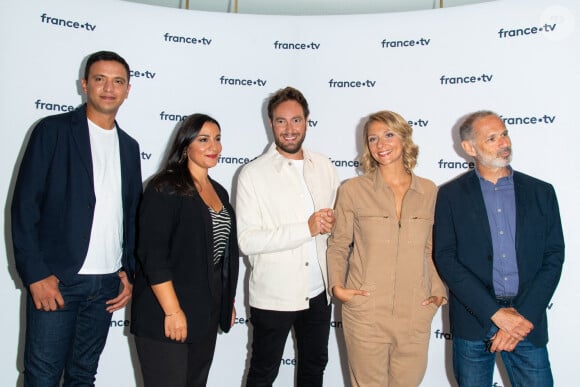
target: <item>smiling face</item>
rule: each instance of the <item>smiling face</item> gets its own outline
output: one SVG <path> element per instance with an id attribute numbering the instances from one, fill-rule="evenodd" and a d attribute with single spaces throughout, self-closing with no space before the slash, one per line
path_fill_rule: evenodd
<path id="1" fill-rule="evenodd" d="M 130 88 L 127 71 L 125 67 L 117 61 L 101 60 L 93 63 L 89 69 L 87 78 L 81 80 L 82 89 L 87 99 L 87 117 L 97 123 L 102 120 L 98 117 L 114 118 L 119 108 L 128 96 Z"/>
<path id="2" fill-rule="evenodd" d="M 296 100 L 288 100 L 278 105 L 273 111 L 272 118 L 270 122 L 273 131 L 275 144 L 278 151 L 282 156 L 291 159 L 303 159 L 302 148 L 302 144 L 305 138 L 307 121 L 302 107 Z"/>
<path id="3" fill-rule="evenodd" d="M 219 156 L 222 150 L 221 137 L 221 132 L 218 126 L 212 122 L 205 122 L 196 137 L 192 140 L 187 149 L 188 167 L 190 171 L 202 169 L 208 169 L 217 165 Z"/>
<path id="4" fill-rule="evenodd" d="M 369 124 L 368 128 L 367 143 L 369 151 L 373 159 L 377 162 L 379 167 L 396 164 L 403 165 L 403 142 L 401 136 L 389 128 L 385 123 L 378 121 L 374 121 Z"/>

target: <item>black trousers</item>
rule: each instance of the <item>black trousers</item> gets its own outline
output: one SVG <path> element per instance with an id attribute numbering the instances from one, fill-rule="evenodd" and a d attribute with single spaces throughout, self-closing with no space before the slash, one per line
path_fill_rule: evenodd
<path id="1" fill-rule="evenodd" d="M 309 301 L 309 309 L 292 312 L 283 312 L 251 308 L 251 322 L 253 326 L 253 333 L 252 354 L 246 387 L 270 387 L 277 377 L 286 341 L 291 329 L 294 328 L 297 351 L 297 387 L 322 387 L 324 370 L 328 361 L 328 343 L 330 327 L 331 308 L 326 301 L 324 292 Z"/>
<path id="2" fill-rule="evenodd" d="M 209 321 L 210 330 L 200 338 L 190 343 L 185 343 L 162 341 L 144 337 L 134 336 L 145 387 L 206 387 L 209 373 L 215 350 L 218 331 L 221 291 L 221 265 L 217 265 L 212 273 L 214 277 L 209 280 L 213 290 L 213 306 Z"/>
<path id="3" fill-rule="evenodd" d="M 206 386 L 210 368 L 213 358 L 217 334 L 217 325 L 216 334 L 207 336 L 204 342 L 189 343 L 165 342 L 142 337 L 135 337 L 136 345 L 145 387 L 202 387 Z"/>

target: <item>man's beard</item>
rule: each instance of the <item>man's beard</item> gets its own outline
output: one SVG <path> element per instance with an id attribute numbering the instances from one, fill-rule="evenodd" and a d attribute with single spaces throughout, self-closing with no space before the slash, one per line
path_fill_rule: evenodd
<path id="1" fill-rule="evenodd" d="M 479 163 L 484 166 L 494 168 L 503 168 L 509 165 L 512 159 L 512 151 L 511 147 L 506 147 L 499 149 L 494 158 L 487 155 L 483 155 L 478 152 L 477 153 Z M 504 151 L 509 151 L 509 156 L 505 157 L 500 156 L 500 154 L 506 152 Z"/>
<path id="2" fill-rule="evenodd" d="M 286 145 L 282 144 L 278 137 L 275 140 L 276 147 L 286 153 L 291 154 L 295 154 L 301 151 L 301 148 L 305 138 L 304 135 L 299 141 L 295 143 L 290 145 Z"/>

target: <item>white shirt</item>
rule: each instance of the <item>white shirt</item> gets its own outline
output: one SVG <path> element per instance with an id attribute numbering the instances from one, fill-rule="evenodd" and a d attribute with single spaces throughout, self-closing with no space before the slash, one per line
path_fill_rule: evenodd
<path id="1" fill-rule="evenodd" d="M 96 200 L 90 239 L 87 256 L 78 274 L 106 274 L 118 271 L 121 267 L 123 232 L 123 220 L 121 174 L 120 155 L 117 128 L 107 130 L 99 127 L 89 120 L 89 132 L 93 170 L 94 189 Z"/>
<path id="2" fill-rule="evenodd" d="M 269 310 L 292 311 L 308 309 L 310 296 L 310 255 L 309 242 L 311 238 L 308 222 L 307 202 L 299 174 L 290 160 L 283 157 L 272 144 L 266 153 L 245 166 L 239 174 L 236 202 L 236 209 L 238 224 L 238 238 L 240 249 L 249 256 L 251 271 L 249 283 L 249 302 L 252 307 Z M 332 208 L 339 182 L 335 168 L 327 157 L 304 149 L 304 162 L 303 175 L 314 204 L 314 209 Z M 327 289 L 326 244 L 327 235 L 319 235 L 315 237 L 318 264 Z M 330 295 L 326 291 L 327 301 L 330 302 Z"/>

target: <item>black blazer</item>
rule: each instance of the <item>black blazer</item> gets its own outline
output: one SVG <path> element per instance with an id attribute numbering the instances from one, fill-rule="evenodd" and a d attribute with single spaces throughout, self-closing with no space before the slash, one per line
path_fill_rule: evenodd
<path id="1" fill-rule="evenodd" d="M 71 112 L 44 118 L 37 124 L 32 133 L 21 163 L 12 202 L 12 235 L 16 267 L 25 286 L 54 274 L 65 284 L 79 271 L 86 258 L 93 220 L 95 201 L 92 160 L 85 104 Z M 123 223 L 123 269 L 127 271 L 129 280 L 133 280 L 136 212 L 142 189 L 139 148 L 138 143 L 118 127 L 122 183 Z"/>
<path id="2" fill-rule="evenodd" d="M 450 317 L 453 335 L 470 340 L 482 339 L 491 327 L 491 316 L 500 308 L 495 300 L 492 269 L 493 263 L 493 248 L 487 215 L 478 177 L 473 170 L 440 187 L 436 205 L 434 235 L 434 259 L 441 276 L 450 289 Z M 514 306 L 522 315 L 534 324 L 534 328 L 527 338 L 536 346 L 544 346 L 548 340 L 546 309 L 560 278 L 564 257 L 564 241 L 558 205 L 553 187 L 549 184 L 519 172 L 513 172 L 516 208 L 516 254 L 519 276 L 519 287 Z"/>
<path id="3" fill-rule="evenodd" d="M 199 195 L 188 196 L 172 193 L 167 189 L 157 191 L 153 184 L 149 184 L 145 191 L 139 213 L 138 260 L 133 296 L 131 318 L 131 332 L 137 336 L 169 341 L 164 334 L 164 313 L 150 286 L 171 280 L 183 311 L 186 316 L 188 329 L 186 342 L 190 343 L 201 337 L 215 332 L 215 327 L 208 326 L 212 305 L 212 297 L 210 281 L 213 266 L 209 264 L 213 258 L 213 235 L 211 215 L 208 208 Z M 229 331 L 232 311 L 237 285 L 239 261 L 235 214 L 226 191 L 221 185 L 210 179 L 219 197 L 231 216 L 231 230 L 222 269 L 222 298 L 220 314 L 220 327 L 225 332 Z"/>

